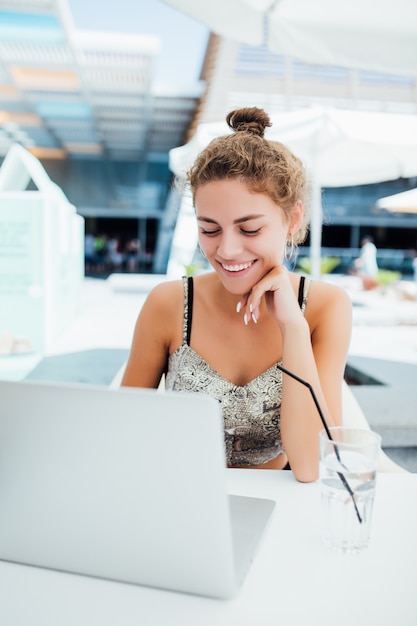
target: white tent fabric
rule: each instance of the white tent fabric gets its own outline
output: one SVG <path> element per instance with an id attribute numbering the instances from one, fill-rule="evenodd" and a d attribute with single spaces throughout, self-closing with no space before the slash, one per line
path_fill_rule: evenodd
<path id="1" fill-rule="evenodd" d="M 333 187 L 365 184 L 417 176 L 417 115 L 405 115 L 351 111 L 328 108 L 313 107 L 298 111 L 283 113 L 271 119 L 272 127 L 265 132 L 266 138 L 279 141 L 285 144 L 304 162 L 312 184 L 310 245 L 311 249 L 312 275 L 317 279 L 320 275 L 321 237 L 322 224 L 321 187 Z M 190 142 L 170 151 L 170 169 L 181 178 L 201 150 L 215 137 L 230 132 L 225 122 L 200 124 Z"/>
<path id="2" fill-rule="evenodd" d="M 377 208 L 381 209 L 385 209 L 392 212 L 407 213 L 417 213 L 417 188 L 385 197 L 379 199 L 376 204 Z"/>
<path id="3" fill-rule="evenodd" d="M 321 186 L 335 187 L 349 185 L 365 184 L 405 177 L 411 177 L 417 175 L 417 115 L 368 112 L 319 107 L 312 107 L 296 111 L 284 112 L 272 118 L 272 127 L 267 129 L 265 134 L 266 138 L 284 143 L 298 156 L 303 160 Z M 184 146 L 172 149 L 170 153 L 170 168 L 179 177 L 190 165 L 198 153 L 214 138 L 231 132 L 225 122 L 200 124 L 190 142 Z"/>
<path id="4" fill-rule="evenodd" d="M 346 3 L 333 0 L 205 0 L 165 0 L 165 2 L 208 26 L 213 32 L 253 46 L 261 45 L 265 38 L 264 22 L 267 22 L 267 40 L 269 49 L 273 52 L 293 56 L 310 63 L 329 65 L 398 74 L 417 75 L 417 2 L 413 0 L 378 0 L 351 0 Z"/>

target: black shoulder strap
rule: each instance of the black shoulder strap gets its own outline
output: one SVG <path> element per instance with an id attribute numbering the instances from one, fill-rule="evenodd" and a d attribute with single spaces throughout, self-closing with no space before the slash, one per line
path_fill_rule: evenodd
<path id="1" fill-rule="evenodd" d="M 187 280 L 188 284 L 188 291 L 187 314 L 187 326 L 186 341 L 187 345 L 190 345 L 191 328 L 192 324 L 193 302 L 193 278 L 189 276 Z"/>
<path id="2" fill-rule="evenodd" d="M 300 279 L 298 294 L 298 301 L 300 308 L 302 308 L 304 295 L 305 276 L 301 276 Z"/>

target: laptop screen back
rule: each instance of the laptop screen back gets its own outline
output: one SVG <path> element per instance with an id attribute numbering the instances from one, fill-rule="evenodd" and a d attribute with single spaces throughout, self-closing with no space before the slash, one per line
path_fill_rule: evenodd
<path id="1" fill-rule="evenodd" d="M 236 591 L 228 500 L 225 489 L 225 462 L 222 426 L 218 402 L 201 394 L 159 393 L 153 390 L 125 389 L 115 390 L 89 386 L 0 381 L 1 412 L 0 417 L 0 558 L 18 562 L 123 581 L 218 597 L 229 597 Z"/>

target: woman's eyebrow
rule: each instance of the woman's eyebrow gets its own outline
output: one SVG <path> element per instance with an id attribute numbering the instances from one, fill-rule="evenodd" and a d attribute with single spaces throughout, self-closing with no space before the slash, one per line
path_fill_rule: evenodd
<path id="1" fill-rule="evenodd" d="M 197 217 L 197 221 L 209 223 L 213 224 L 217 224 L 218 223 L 214 220 L 210 218 L 206 217 Z"/>
<path id="2" fill-rule="evenodd" d="M 264 217 L 264 215 L 262 214 L 252 214 L 254 215 L 250 215 L 234 220 L 233 224 L 238 224 L 253 220 Z"/>
<path id="3" fill-rule="evenodd" d="M 233 221 L 234 224 L 240 224 L 249 221 L 264 217 L 264 215 L 262 214 L 252 214 L 254 215 L 250 215 L 239 218 Z M 211 218 L 200 216 L 202 217 L 197 217 L 197 221 L 214 224 L 218 224 L 216 221 Z"/>

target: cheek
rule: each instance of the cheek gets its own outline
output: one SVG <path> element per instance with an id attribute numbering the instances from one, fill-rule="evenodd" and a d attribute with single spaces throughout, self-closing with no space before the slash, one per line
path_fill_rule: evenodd
<path id="1" fill-rule="evenodd" d="M 286 244 L 286 240 L 285 236 L 276 236 L 269 238 L 268 242 L 264 242 L 262 247 L 264 255 L 269 256 L 272 262 L 277 263 L 281 263 L 284 257 Z"/>

